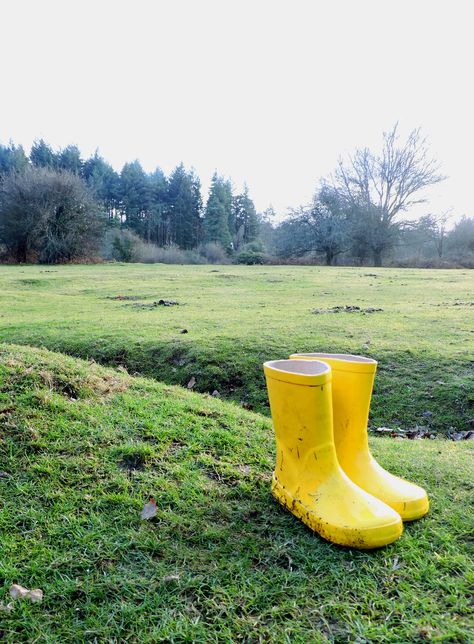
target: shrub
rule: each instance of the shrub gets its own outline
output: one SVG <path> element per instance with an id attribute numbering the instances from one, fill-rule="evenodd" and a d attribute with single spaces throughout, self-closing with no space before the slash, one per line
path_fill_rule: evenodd
<path id="1" fill-rule="evenodd" d="M 129 231 L 120 231 L 115 234 L 112 243 L 111 258 L 121 262 L 129 262 L 138 261 L 136 258 L 137 248 L 141 241 L 136 235 Z"/>
<path id="2" fill-rule="evenodd" d="M 113 260 L 122 262 L 143 263 L 184 264 L 200 264 L 205 263 L 205 259 L 195 250 L 183 250 L 174 245 L 160 247 L 152 243 L 146 242 L 133 232 L 129 230 L 116 230 L 112 229 L 106 233 L 104 243 L 102 249 L 102 255 L 104 259 Z"/>
<path id="3" fill-rule="evenodd" d="M 261 252 L 257 252 L 249 250 L 242 250 L 237 256 L 237 263 L 242 264 L 253 265 L 260 264 L 264 264 L 266 259 L 265 254 Z"/>
<path id="4" fill-rule="evenodd" d="M 159 247 L 151 243 L 140 241 L 135 250 L 135 257 L 133 261 L 145 263 L 183 264 L 203 264 L 205 261 L 196 250 L 185 250 L 173 245 L 163 247 Z"/>
<path id="5" fill-rule="evenodd" d="M 260 241 L 256 240 L 245 245 L 236 256 L 236 262 L 240 264 L 245 264 L 249 265 L 262 264 L 266 263 L 267 258 L 265 254 L 263 245 Z"/>
<path id="6" fill-rule="evenodd" d="M 219 244 L 215 242 L 209 242 L 199 246 L 199 252 L 202 257 L 209 263 L 216 264 L 224 264 L 229 263 L 229 258 L 224 248 Z"/>
<path id="7" fill-rule="evenodd" d="M 45 168 L 28 168 L 22 171 L 9 174 L 3 179 L 0 191 L 0 242 L 4 247 L 7 255 L 16 262 L 37 261 L 44 263 L 55 263 L 66 262 L 95 255 L 103 232 L 103 221 L 91 192 L 79 177 L 69 172 L 57 171 Z"/>
<path id="8" fill-rule="evenodd" d="M 253 241 L 248 243 L 244 245 L 241 249 L 241 251 L 248 251 L 256 253 L 264 253 L 265 249 L 263 243 L 259 240 L 255 240 Z"/>

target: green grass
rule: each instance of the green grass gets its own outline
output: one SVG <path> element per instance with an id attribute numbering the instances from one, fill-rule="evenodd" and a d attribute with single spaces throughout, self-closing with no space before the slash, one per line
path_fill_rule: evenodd
<path id="1" fill-rule="evenodd" d="M 372 553 L 339 548 L 320 539 L 272 500 L 269 489 L 274 450 L 270 419 L 226 402 L 44 350 L 0 345 L 0 469 L 8 475 L 0 477 L 0 604 L 9 602 L 8 589 L 12 583 L 45 590 L 44 603 L 15 602 L 13 612 L 0 612 L 0 637 L 6 642 L 336 642 L 470 642 L 474 636 L 468 589 L 474 580 L 470 548 L 474 527 L 472 519 L 472 442 L 404 441 L 373 437 L 372 450 L 384 466 L 427 487 L 432 509 L 425 519 L 408 525 L 400 541 Z M 140 510 L 151 494 L 158 500 L 158 520 L 140 521 Z M 108 302 L 102 300 L 105 312 L 116 311 Z M 60 302 L 67 296 L 55 293 Z"/>
<path id="2" fill-rule="evenodd" d="M 194 375 L 198 392 L 217 392 L 257 411 L 268 413 L 261 363 L 268 359 L 282 358 L 295 351 L 353 352 L 370 356 L 380 361 L 371 415 L 372 425 L 411 428 L 422 424 L 441 434 L 468 429 L 474 414 L 474 374 L 472 357 L 474 346 L 474 273 L 464 270 L 433 270 L 305 267 L 118 265 L 46 267 L 42 266 L 0 267 L 0 340 L 43 347 L 110 365 L 122 365 L 131 373 L 139 373 L 167 383 L 185 385 Z M 384 308 L 383 312 L 363 313 L 313 314 L 312 310 L 343 305 Z M 161 298 L 177 300 L 181 306 L 145 308 L 135 304 L 151 303 Z M 132 300 L 113 300 L 119 295 L 138 299 Z"/>

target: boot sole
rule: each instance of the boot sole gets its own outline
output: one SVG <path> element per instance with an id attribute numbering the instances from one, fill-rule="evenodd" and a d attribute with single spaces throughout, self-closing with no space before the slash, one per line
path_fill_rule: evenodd
<path id="1" fill-rule="evenodd" d="M 333 525 L 318 516 L 309 508 L 289 494 L 273 475 L 271 492 L 274 497 L 282 506 L 299 519 L 308 527 L 326 540 L 339 545 L 360 549 L 372 549 L 381 547 L 394 542 L 400 537 L 403 531 L 403 526 L 400 520 L 371 528 L 354 529 Z"/>

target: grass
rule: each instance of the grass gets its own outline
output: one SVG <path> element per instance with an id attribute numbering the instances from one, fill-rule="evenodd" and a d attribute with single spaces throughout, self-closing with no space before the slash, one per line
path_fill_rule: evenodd
<path id="1" fill-rule="evenodd" d="M 39 346 L 126 369 L 171 384 L 185 385 L 194 376 L 196 392 L 214 392 L 260 412 L 268 413 L 261 362 L 301 351 L 349 352 L 371 356 L 380 361 L 371 415 L 371 425 L 410 428 L 420 424 L 440 434 L 469 429 L 474 415 L 474 373 L 472 357 L 474 346 L 474 283 L 471 272 L 464 270 L 435 270 L 309 267 L 183 266 L 117 264 L 113 265 L 46 267 L 42 266 L 0 267 L 0 340 Z M 384 309 L 373 313 L 315 313 L 311 311 L 345 305 Z M 142 307 L 163 298 L 179 301 L 180 306 Z"/>
<path id="2" fill-rule="evenodd" d="M 0 345 L 0 468 L 1 510 L 0 604 L 9 602 L 8 589 L 12 583 L 45 590 L 44 603 L 16 602 L 11 612 L 0 611 L 0 637 L 6 642 L 379 642 L 470 642 L 474 634 L 468 591 L 473 581 L 472 546 L 472 442 L 404 441 L 373 437 L 372 450 L 384 466 L 427 487 L 433 505 L 427 518 L 409 525 L 398 542 L 378 551 L 364 552 L 332 546 L 313 534 L 271 499 L 269 488 L 273 457 L 273 438 L 269 419 L 227 402 L 40 349 Z M 149 522 L 140 521 L 140 510 L 151 494 L 158 500 L 158 518 Z M 55 296 L 61 303 L 68 296 L 49 286 L 48 305 Z M 77 296 L 97 309 L 96 290 L 93 296 Z M 116 305 L 100 300 L 106 313 Z M 81 318 L 76 329 L 85 334 Z"/>

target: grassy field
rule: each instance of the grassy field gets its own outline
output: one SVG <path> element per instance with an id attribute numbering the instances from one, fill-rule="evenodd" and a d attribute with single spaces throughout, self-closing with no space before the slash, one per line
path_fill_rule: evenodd
<path id="1" fill-rule="evenodd" d="M 0 345 L 0 640 L 17 644 L 19 642 L 469 642 L 473 636 L 469 589 L 474 581 L 470 546 L 474 532 L 472 517 L 472 442 L 407 441 L 373 437 L 372 450 L 384 466 L 427 487 L 433 505 L 426 519 L 407 525 L 402 538 L 387 548 L 367 553 L 328 545 L 276 504 L 268 493 L 273 462 L 273 438 L 269 419 L 209 396 L 201 395 L 55 353 L 12 345 Z M 124 316 L 118 327 L 126 339 L 126 322 L 150 313 L 132 312 L 102 298 L 115 289 L 96 283 L 92 293 L 81 293 L 88 270 L 62 269 L 57 283 L 41 284 L 44 302 L 29 301 L 38 316 L 37 333 L 53 342 L 46 322 L 58 300 L 57 310 L 71 289 L 71 308 L 79 315 L 76 328 L 82 342 L 86 342 L 85 320 L 100 314 L 95 332 L 106 333 L 106 319 Z M 45 591 L 41 605 L 18 600 L 11 611 L 4 610 L 12 582 Z M 152 312 L 162 317 L 162 335 L 171 334 L 170 325 L 193 324 L 186 318 L 188 307 Z M 150 522 L 140 521 L 140 509 L 152 494 L 157 500 L 158 516 Z M 188 302 L 197 298 L 190 285 L 161 290 Z M 27 297 L 21 295 L 15 303 L 17 319 L 27 309 Z M 25 319 L 22 330 L 32 341 L 34 318 Z M 64 324 L 72 343 L 73 310 Z M 377 347 L 389 332 L 381 325 L 377 333 Z M 229 313 L 228 327 L 239 330 Z"/>
<path id="2" fill-rule="evenodd" d="M 286 357 L 294 351 L 358 352 L 380 361 L 371 417 L 371 425 L 410 428 L 421 424 L 441 434 L 470 428 L 474 413 L 474 273 L 463 270 L 432 270 L 310 267 L 182 266 L 117 264 L 113 265 L 48 267 L 0 267 L 0 341 L 39 346 L 107 364 L 124 366 L 129 372 L 150 376 L 166 383 L 186 385 L 193 376 L 196 380 L 195 391 L 206 392 L 217 390 L 222 397 L 233 399 L 250 409 L 266 413 L 266 394 L 261 366 L 264 360 Z M 338 306 L 358 306 L 362 309 L 383 308 L 374 312 L 323 312 Z M 177 300 L 178 306 L 152 306 L 159 299 Z"/>

